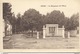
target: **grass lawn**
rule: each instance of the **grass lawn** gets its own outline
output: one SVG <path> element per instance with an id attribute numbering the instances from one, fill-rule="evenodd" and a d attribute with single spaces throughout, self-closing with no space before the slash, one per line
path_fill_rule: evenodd
<path id="1" fill-rule="evenodd" d="M 8 41 L 4 41 L 3 44 L 3 48 L 6 49 L 75 49 L 79 48 L 79 37 L 72 37 L 68 39 L 67 38 L 57 37 L 47 37 L 44 39 L 36 39 L 36 35 L 35 34 L 35 38 L 27 37 L 27 35 L 25 34 L 14 34 L 16 35 L 12 35 L 11 39 Z"/>

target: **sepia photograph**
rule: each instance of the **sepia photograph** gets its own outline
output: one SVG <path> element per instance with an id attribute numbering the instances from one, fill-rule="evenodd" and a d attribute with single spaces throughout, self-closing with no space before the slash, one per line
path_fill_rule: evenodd
<path id="1" fill-rule="evenodd" d="M 79 10 L 80 10 L 79 6 L 80 4 L 79 0 L 33 0 L 35 1 L 31 0 L 8 0 L 8 2 L 4 2 L 2 3 L 3 13 L 3 26 L 4 24 L 3 29 L 4 27 L 3 35 L 4 33 L 3 38 L 3 49 L 79 49 L 80 45 L 78 44 L 80 43 L 79 40 L 79 13 L 80 15 Z M 76 54 L 74 53 L 51 53 L 54 54 Z M 16 53 L 12 53 L 10 54 L 15 54 Z M 23 54 L 27 54 L 25 53 L 20 53 Z M 9 54 L 11 53 L 7 53 Z M 18 54 L 17 52 L 16 54 Z"/>

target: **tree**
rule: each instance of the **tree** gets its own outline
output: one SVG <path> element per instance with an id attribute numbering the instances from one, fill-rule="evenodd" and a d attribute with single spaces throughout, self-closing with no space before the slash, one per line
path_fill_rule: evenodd
<path id="1" fill-rule="evenodd" d="M 67 25 L 66 28 L 67 26 L 67 30 L 75 30 L 79 25 L 79 13 L 75 14 L 74 13 L 68 21 L 66 25 Z"/>
<path id="2" fill-rule="evenodd" d="M 52 12 L 47 14 L 46 16 L 46 20 L 47 22 L 46 23 L 50 24 L 48 23 L 53 24 L 59 24 L 59 26 L 60 28 L 63 24 L 64 26 L 65 16 L 63 12 L 61 13 L 60 11 L 56 10 L 55 10 L 53 11 Z"/>
<path id="3" fill-rule="evenodd" d="M 16 33 L 16 20 L 17 20 L 14 13 L 13 12 L 12 18 L 12 22 L 11 20 L 12 24 L 12 33 Z"/>
<path id="4" fill-rule="evenodd" d="M 5 36 L 7 33 L 7 22 L 11 23 L 12 14 L 11 11 L 11 4 L 7 3 L 3 3 L 3 17 L 5 24 Z"/>
<path id="5" fill-rule="evenodd" d="M 37 11 L 35 9 L 29 9 L 29 10 L 25 11 L 24 15 L 22 16 L 23 26 L 24 26 L 25 30 L 29 30 L 29 29 L 32 30 L 32 34 L 33 34 L 33 30 L 39 30 L 41 26 L 40 26 L 41 25 L 41 14 Z M 33 36 L 33 35 L 32 36 Z"/>
<path id="6" fill-rule="evenodd" d="M 16 19 L 16 23 L 15 28 L 16 26 L 16 32 L 21 32 L 22 28 L 21 30 L 22 25 L 21 27 L 21 22 L 22 18 L 21 20 L 22 17 L 20 13 L 18 13 Z"/>
<path id="7" fill-rule="evenodd" d="M 6 22 L 7 19 L 11 24 L 12 15 L 11 8 L 12 5 L 8 3 L 3 3 L 3 18 Z"/>

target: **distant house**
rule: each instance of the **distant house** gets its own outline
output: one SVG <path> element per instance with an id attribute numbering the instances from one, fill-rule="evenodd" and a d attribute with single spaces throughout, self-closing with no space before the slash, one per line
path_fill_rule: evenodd
<path id="1" fill-rule="evenodd" d="M 4 23 L 4 37 L 7 36 L 11 35 L 12 33 L 12 26 L 8 20 L 5 21 L 5 19 L 3 23 Z"/>

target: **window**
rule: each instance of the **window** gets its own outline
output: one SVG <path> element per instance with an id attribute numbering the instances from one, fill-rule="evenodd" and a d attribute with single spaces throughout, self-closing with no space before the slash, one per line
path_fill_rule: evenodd
<path id="1" fill-rule="evenodd" d="M 54 33 L 55 31 L 55 27 L 49 27 L 49 33 Z"/>

